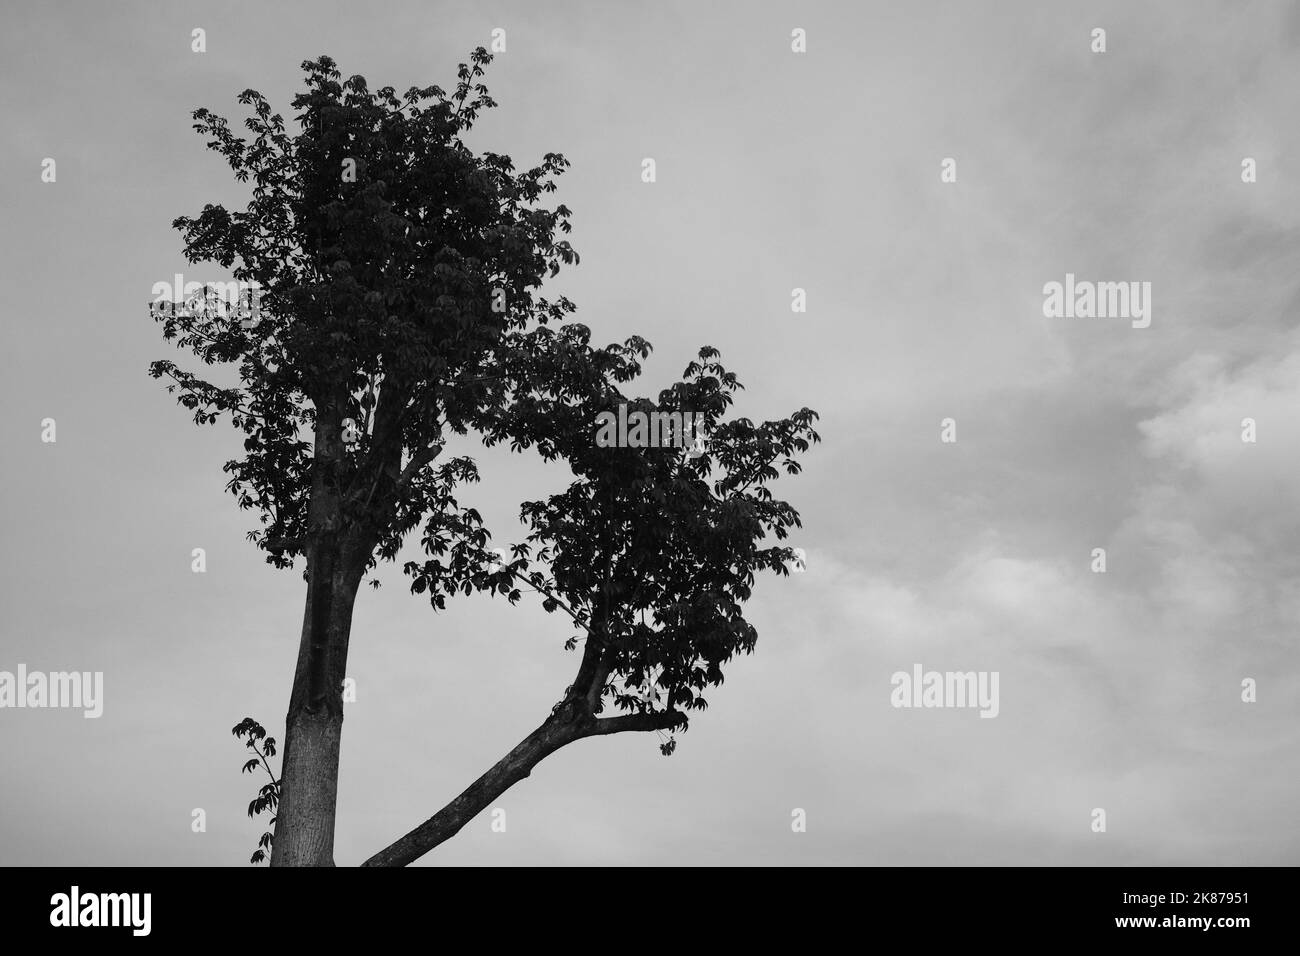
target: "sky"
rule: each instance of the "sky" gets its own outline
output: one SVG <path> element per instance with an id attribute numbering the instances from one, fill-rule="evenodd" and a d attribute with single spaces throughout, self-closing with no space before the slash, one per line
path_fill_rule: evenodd
<path id="1" fill-rule="evenodd" d="M 224 489 L 223 463 L 240 453 L 240 436 L 226 424 L 199 429 L 145 371 L 152 360 L 178 356 L 146 313 L 154 282 L 225 275 L 184 261 L 172 220 L 214 202 L 240 209 L 248 193 L 190 126 L 198 106 L 240 122 L 239 91 L 256 88 L 288 117 L 303 61 L 327 54 L 372 86 L 454 85 L 456 65 L 503 28 L 507 42 L 485 77 L 499 108 L 482 116 L 468 143 L 529 164 L 556 150 L 572 162 L 554 199 L 571 207 L 580 264 L 553 281 L 601 343 L 642 334 L 656 347 L 636 391 L 655 395 L 707 344 L 746 385 L 735 411 L 756 420 L 814 407 L 823 441 L 776 490 L 801 512 L 805 573 L 762 578 L 747 611 L 760 636 L 665 759 L 653 734 L 586 739 L 553 755 L 501 799 L 504 833 L 486 812 L 416 865 L 1271 865 L 1300 863 L 1294 810 L 1300 773 L 1300 485 L 1300 126 L 1300 6 L 1267 2 L 1003 3 L 42 3 L 8 0 L 0 11 L 0 389 L 3 460 L 0 670 L 103 672 L 103 716 L 72 709 L 0 708 L 0 864 L 245 866 L 263 826 L 245 815 L 260 780 L 238 772 L 247 755 L 229 729 L 251 715 L 281 738 L 304 607 L 301 573 L 271 569 L 244 536 L 256 523 Z M 334 860 L 355 866 L 442 807 L 543 720 L 577 667 L 561 617 L 476 595 L 435 614 L 390 565 L 358 597 L 348 664 L 358 700 L 346 706 Z M 517 506 L 564 487 L 568 474 L 528 453 L 476 448 L 484 481 L 466 493 L 502 544 L 522 538 Z M 1151 282 L 1151 321 L 1044 315 L 1044 284 L 1077 280 Z M 913 669 L 999 674 L 999 710 L 894 707 L 892 676 Z"/>

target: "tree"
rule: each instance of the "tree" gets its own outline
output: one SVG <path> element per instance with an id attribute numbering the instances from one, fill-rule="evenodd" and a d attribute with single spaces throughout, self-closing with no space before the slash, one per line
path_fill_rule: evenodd
<path id="1" fill-rule="evenodd" d="M 164 359 L 149 367 L 201 425 L 226 417 L 244 434 L 244 457 L 226 463 L 229 490 L 260 519 L 249 537 L 278 569 L 304 558 L 307 601 L 286 724 L 271 865 L 332 865 L 344 678 L 354 602 L 363 577 L 418 530 L 426 560 L 404 563 L 413 590 L 441 609 L 449 596 L 483 590 L 518 603 L 524 590 L 537 591 L 547 612 L 563 611 L 580 631 L 566 646 L 583 651 L 575 680 L 540 727 L 444 809 L 368 861 L 372 865 L 407 864 L 450 836 L 549 753 L 583 737 L 629 731 L 682 731 L 728 659 L 753 648 L 756 635 L 741 613 L 758 569 L 786 573 L 787 547 L 759 547 L 768 534 L 782 540 L 800 517 L 767 486 L 817 439 L 812 410 L 761 425 L 726 414 L 740 385 L 709 347 L 657 401 L 625 397 L 618 387 L 635 379 L 651 345 L 638 337 L 597 349 L 566 298 L 543 298 L 542 281 L 579 258 L 567 241 L 570 211 L 539 205 L 568 164 L 558 153 L 519 173 L 506 155 L 473 153 L 462 141 L 480 111 L 495 106 L 480 78 L 490 57 L 481 47 L 459 70 L 455 89 L 370 90 L 361 75 L 344 80 L 329 57 L 303 63 L 307 88 L 292 101 L 300 131 L 292 136 L 259 92 L 243 91 L 250 142 L 205 108 L 194 112 L 195 127 L 253 190 L 244 212 L 206 204 L 198 216 L 176 218 L 188 262 L 215 262 L 259 291 L 253 316 L 199 302 L 157 311 L 164 336 L 208 366 L 233 365 L 239 386 L 221 387 Z M 473 458 L 439 459 L 453 433 L 568 462 L 576 478 L 566 493 L 521 507 L 531 533 L 499 562 L 478 512 L 458 504 L 457 489 L 479 477 Z M 593 439 L 596 416 L 620 404 L 648 413 L 693 412 L 707 424 L 708 452 L 692 455 L 675 448 L 600 447 Z"/>

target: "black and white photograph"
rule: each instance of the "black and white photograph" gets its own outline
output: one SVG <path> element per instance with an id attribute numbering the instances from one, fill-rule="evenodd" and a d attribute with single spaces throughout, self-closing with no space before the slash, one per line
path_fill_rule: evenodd
<path id="1" fill-rule="evenodd" d="M 510 923 L 514 897 L 552 893 L 547 919 L 594 920 L 561 881 L 618 882 L 625 905 L 610 925 L 658 936 L 685 912 L 718 909 L 720 875 L 775 927 L 810 918 L 777 911 L 830 879 L 882 930 L 952 905 L 978 907 L 993 941 L 1103 936 L 1241 946 L 1300 859 L 1300 3 L 1278 0 L 540 1 L 0 0 L 0 275 L 4 565 L 0 581 L 0 874 L 27 895 L 0 897 L 4 925 L 52 941 L 218 940 L 217 898 L 265 945 L 334 892 L 397 894 L 383 923 L 399 933 L 436 897 L 443 920 L 500 886 L 487 919 Z M 458 874 L 257 876 L 260 869 L 456 868 Z"/>

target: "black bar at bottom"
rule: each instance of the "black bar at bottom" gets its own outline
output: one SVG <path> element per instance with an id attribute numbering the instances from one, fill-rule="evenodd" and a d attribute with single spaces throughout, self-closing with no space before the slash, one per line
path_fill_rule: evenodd
<path id="1" fill-rule="evenodd" d="M 785 930 L 800 939 L 839 937 L 860 946 L 895 939 L 925 944 L 949 940 L 979 943 L 1026 940 L 1129 937 L 1138 945 L 1168 940 L 1179 946 L 1198 939 L 1222 946 L 1249 939 L 1257 932 L 1286 936 L 1293 911 L 1294 868 L 855 868 L 472 869 L 418 868 L 405 871 L 271 871 L 266 869 L 12 868 L 0 871 L 9 887 L 0 896 L 0 916 L 7 941 L 74 939 L 79 945 L 168 943 L 239 944 L 250 947 L 397 940 L 413 932 L 435 947 L 468 945 L 461 933 L 481 932 L 498 945 L 514 932 L 533 944 L 551 938 L 582 947 L 633 944 L 656 950 L 716 939 L 734 944 L 750 938 L 769 945 Z"/>

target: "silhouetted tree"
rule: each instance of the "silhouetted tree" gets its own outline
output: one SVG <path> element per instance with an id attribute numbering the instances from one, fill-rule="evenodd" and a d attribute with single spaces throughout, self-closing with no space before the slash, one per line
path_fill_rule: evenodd
<path id="1" fill-rule="evenodd" d="M 413 587 L 440 609 L 451 594 L 487 591 L 517 602 L 525 589 L 540 593 L 544 610 L 568 614 L 579 632 L 566 646 L 583 649 L 576 676 L 543 724 L 444 809 L 368 861 L 371 866 L 407 864 L 443 841 L 557 748 L 584 737 L 624 731 L 680 731 L 733 654 L 752 651 L 756 635 L 741 613 L 758 569 L 786 572 L 789 548 L 759 545 L 800 523 L 795 509 L 773 497 L 768 485 L 817 439 L 810 409 L 761 425 L 727 415 L 739 384 L 709 347 L 654 401 L 623 396 L 651 347 L 639 337 L 597 349 L 566 298 L 544 299 L 541 282 L 578 258 L 567 241 L 569 209 L 538 205 L 568 163 L 557 153 L 521 173 L 505 155 L 472 153 L 461 140 L 479 112 L 495 105 L 479 79 L 490 56 L 481 48 L 459 70 L 455 89 L 369 90 L 363 76 L 344 80 L 329 57 L 303 63 L 307 88 L 292 101 L 300 131 L 293 135 L 259 92 L 243 92 L 250 141 L 205 108 L 194 112 L 195 127 L 253 190 L 246 211 L 207 204 L 196 218 L 177 218 L 189 262 L 215 262 L 261 290 L 255 316 L 202 306 L 158 312 L 165 336 L 209 366 L 234 364 L 240 385 L 222 388 L 167 360 L 150 366 L 201 425 L 225 416 L 245 434 L 245 456 L 224 466 L 241 508 L 257 510 L 261 527 L 248 535 L 280 569 L 305 558 L 306 606 L 286 726 L 271 865 L 332 865 L 344 678 L 354 600 L 364 576 L 418 530 L 426 559 L 404 563 Z M 450 433 L 568 461 L 576 479 L 566 492 L 521 508 L 531 533 L 500 562 L 478 514 L 455 499 L 457 487 L 479 477 L 470 457 L 439 460 Z M 596 416 L 622 402 L 645 412 L 692 411 L 706 422 L 707 450 L 601 447 L 594 441 Z"/>

